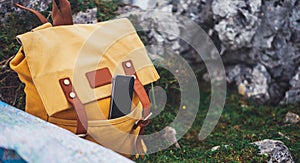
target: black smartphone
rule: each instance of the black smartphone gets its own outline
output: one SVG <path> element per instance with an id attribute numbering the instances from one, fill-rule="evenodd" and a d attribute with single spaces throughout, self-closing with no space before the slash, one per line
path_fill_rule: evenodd
<path id="1" fill-rule="evenodd" d="M 117 75 L 113 80 L 112 90 L 110 106 L 109 119 L 112 119 L 127 115 L 128 114 L 131 112 L 132 98 L 134 87 L 134 77 L 130 76 Z"/>

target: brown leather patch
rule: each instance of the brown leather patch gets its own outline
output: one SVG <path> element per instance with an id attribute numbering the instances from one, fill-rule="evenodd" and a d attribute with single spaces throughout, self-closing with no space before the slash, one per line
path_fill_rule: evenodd
<path id="1" fill-rule="evenodd" d="M 131 60 L 126 61 L 122 62 L 123 69 L 126 75 L 135 75 L 136 73 L 134 66 Z"/>
<path id="2" fill-rule="evenodd" d="M 112 76 L 108 68 L 101 68 L 103 69 L 99 69 L 95 71 L 93 71 L 86 73 L 86 76 L 88 80 L 91 87 L 92 88 L 96 88 L 104 85 L 109 84 L 112 82 Z"/>

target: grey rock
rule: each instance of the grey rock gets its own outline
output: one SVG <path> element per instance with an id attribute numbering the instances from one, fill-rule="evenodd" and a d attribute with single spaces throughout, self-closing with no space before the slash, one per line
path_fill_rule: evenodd
<path id="1" fill-rule="evenodd" d="M 74 24 L 93 24 L 97 23 L 97 8 L 92 8 L 94 9 L 88 9 L 84 12 L 81 11 L 73 15 L 73 18 Z"/>
<path id="2" fill-rule="evenodd" d="M 240 65 L 236 65 L 232 67 L 227 67 L 227 71 L 226 69 L 227 75 L 227 82 L 229 83 L 231 83 L 235 82 L 238 86 L 241 83 L 243 83 L 243 81 L 251 78 L 250 74 L 252 73 L 252 69 L 248 67 L 245 65 L 244 65 L 238 64 Z"/>
<path id="3" fill-rule="evenodd" d="M 258 146 L 261 155 L 267 155 L 269 159 L 268 162 L 269 163 L 295 163 L 293 159 L 292 155 L 288 149 L 284 144 L 283 142 L 275 140 L 267 139 L 264 140 L 251 143 L 252 144 Z M 212 147 L 211 150 L 213 152 L 219 150 L 221 146 L 219 145 Z M 224 145 L 225 148 L 229 147 L 229 145 Z"/>
<path id="4" fill-rule="evenodd" d="M 300 100 L 300 92 L 299 88 L 288 85 L 292 78 L 293 83 L 300 83 L 299 79 L 295 77 L 296 69 L 300 64 L 299 41 L 300 43 L 300 26 L 299 22 L 300 18 L 300 3 L 295 1 L 282 1 L 274 0 L 261 2 L 260 0 L 250 1 L 237 1 L 213 0 L 211 4 L 207 3 L 207 8 L 211 8 L 208 13 L 203 13 L 199 12 L 198 17 L 207 17 L 214 20 L 212 23 L 209 19 L 204 19 L 205 25 L 198 21 L 201 26 L 211 25 L 207 28 L 214 30 L 212 37 L 215 43 L 220 49 L 226 69 L 238 68 L 237 70 L 228 72 L 228 83 L 235 82 L 238 86 L 243 82 L 243 78 L 247 78 L 252 80 L 253 75 L 249 75 L 256 65 L 263 65 L 266 69 L 265 73 L 268 77 L 267 84 L 267 89 L 261 89 L 250 96 L 257 96 L 257 92 L 266 93 L 258 99 L 264 103 L 278 104 L 285 96 L 288 97 L 287 103 L 293 103 Z M 243 70 L 239 69 L 240 65 L 244 65 Z"/>
<path id="5" fill-rule="evenodd" d="M 241 1 L 237 2 L 229 1 L 213 1 L 218 2 L 217 9 L 219 5 L 219 10 L 216 9 L 212 11 L 216 14 L 215 20 L 220 21 L 214 27 L 218 34 L 218 38 L 221 42 L 222 51 L 225 64 L 226 67 L 231 67 L 237 64 L 248 65 L 249 68 L 254 67 L 258 63 L 265 66 L 268 73 L 271 78 L 267 83 L 269 86 L 266 92 L 269 94 L 269 99 L 261 100 L 267 103 L 277 104 L 281 101 L 285 94 L 290 97 L 287 103 L 298 101 L 295 97 L 295 92 L 299 92 L 298 89 L 293 89 L 288 91 L 289 86 L 288 83 L 295 74 L 296 67 L 300 65 L 299 58 L 300 57 L 299 50 L 299 35 L 297 34 L 299 30 L 299 23 L 295 23 L 299 18 L 299 3 L 295 3 L 295 1 L 277 1 L 266 1 L 263 5 L 258 1 Z M 230 9 L 226 9 L 226 5 L 228 2 L 230 6 L 235 6 Z M 220 7 L 228 11 L 226 16 L 223 11 Z M 242 79 L 244 74 L 241 73 L 237 75 Z M 239 38 L 240 33 L 244 33 L 242 39 Z M 244 15 L 240 18 L 238 18 L 239 15 Z M 234 10 L 235 9 L 241 12 L 240 13 Z M 239 85 L 240 81 L 235 83 Z M 219 3 L 223 3 L 224 7 Z M 292 25 L 288 25 L 290 22 Z M 229 80 L 230 82 L 234 80 Z M 267 95 L 263 97 L 268 97 Z"/>
<path id="6" fill-rule="evenodd" d="M 249 98 L 251 97 L 256 99 L 263 103 L 269 100 L 270 97 L 268 91 L 268 87 L 269 89 L 268 83 L 270 82 L 271 78 L 270 74 L 269 74 L 266 69 L 264 65 L 259 64 L 252 69 L 244 65 L 235 65 L 237 66 L 230 68 L 232 69 L 227 69 L 227 80 L 229 83 L 233 82 L 237 84 L 239 87 L 239 93 Z"/>
<path id="7" fill-rule="evenodd" d="M 157 8 L 151 10 L 145 11 L 134 6 L 128 5 L 119 9 L 118 13 L 120 13 L 119 18 L 124 17 L 130 18 L 130 19 L 136 27 L 137 31 L 141 33 L 147 33 L 147 35 L 142 35 L 147 39 L 146 47 L 149 53 L 151 58 L 156 58 L 165 54 L 169 52 L 177 54 L 180 49 L 179 37 L 180 33 L 180 27 L 177 19 L 172 13 L 172 5 L 165 5 L 170 2 L 162 1 L 157 1 Z"/>
<path id="8" fill-rule="evenodd" d="M 120 0 L 121 3 L 126 4 L 132 4 L 133 0 Z"/>
<path id="9" fill-rule="evenodd" d="M 140 27 L 145 30 L 145 37 L 149 45 L 150 53 L 154 54 L 163 55 L 168 51 L 174 54 L 180 54 L 188 60 L 192 66 L 197 67 L 204 62 L 190 45 L 180 39 L 182 35 L 189 36 L 190 41 L 194 39 L 195 29 L 189 28 L 190 26 L 184 19 L 189 18 L 201 26 L 210 36 L 221 53 L 228 75 L 227 79 L 228 83 L 236 83 L 237 86 L 243 85 L 244 89 L 247 93 L 246 97 L 254 98 L 263 103 L 278 104 L 286 96 L 293 97 L 286 102 L 293 102 L 298 101 L 298 96 L 294 96 L 296 91 L 298 94 L 298 89 L 294 89 L 289 83 L 296 73 L 296 68 L 300 66 L 300 22 L 300 3 L 294 0 L 288 1 L 273 0 L 269 1 L 254 0 L 252 1 L 244 0 L 238 1 L 216 0 L 164 0 L 152 2 L 155 7 L 153 10 L 142 16 L 136 16 L 138 12 L 136 8 L 121 7 L 127 11 L 120 14 L 123 16 L 131 15 Z M 205 80 L 217 80 L 215 79 L 209 79 L 209 74 L 204 75 Z M 295 79 L 293 83 L 300 83 L 299 79 Z M 150 18 L 157 13 L 157 18 Z"/>
<path id="10" fill-rule="evenodd" d="M 257 145 L 259 149 L 261 154 L 266 154 L 270 158 L 268 162 L 269 163 L 274 163 L 272 162 L 281 163 L 295 163 L 291 154 L 287 147 L 285 146 L 283 142 L 275 140 L 265 139 L 265 140 L 254 142 L 253 144 Z"/>
<path id="11" fill-rule="evenodd" d="M 295 124 L 293 123 L 298 123 L 300 120 L 299 114 L 298 116 L 297 114 L 290 112 L 288 112 L 285 117 L 285 122 L 288 123 Z"/>
<path id="12" fill-rule="evenodd" d="M 213 152 L 218 150 L 222 147 L 219 145 L 212 147 L 211 150 Z M 224 145 L 225 148 L 227 148 L 231 145 Z"/>
<path id="13" fill-rule="evenodd" d="M 293 88 L 300 88 L 300 81 L 299 83 L 300 77 L 300 67 L 298 67 L 297 73 L 295 75 L 290 81 L 290 86 Z"/>
<path id="14" fill-rule="evenodd" d="M 162 1 L 162 2 L 166 0 L 133 0 L 132 0 L 131 4 L 140 8 L 144 10 L 151 9 L 158 5 L 159 2 Z"/>
<path id="15" fill-rule="evenodd" d="M 251 41 L 256 31 L 258 24 L 258 10 L 261 6 L 261 1 L 257 0 L 249 1 L 236 1 L 218 0 L 214 0 L 212 4 L 212 11 L 216 19 L 220 18 L 220 22 L 216 24 L 214 28 L 217 32 L 220 40 L 225 48 L 230 48 L 231 50 L 235 50 L 241 48 L 247 47 L 251 47 Z"/>
<path id="16" fill-rule="evenodd" d="M 143 10 L 136 6 L 133 6 L 129 4 L 130 5 L 126 5 L 122 7 L 120 7 L 118 8 L 117 13 L 118 13 L 122 16 L 119 17 L 130 17 L 131 15 L 133 16 L 138 14 L 138 13 L 143 11 Z"/>
<path id="17" fill-rule="evenodd" d="M 300 90 L 298 89 L 291 89 L 289 90 L 285 93 L 285 97 L 284 98 L 282 102 L 281 100 L 281 104 L 287 104 L 296 103 L 300 101 Z"/>
<path id="18" fill-rule="evenodd" d="M 171 144 L 176 144 L 174 145 L 178 148 L 181 148 L 178 142 L 177 141 L 176 135 L 177 133 L 175 129 L 172 127 L 168 126 L 164 128 L 165 132 L 162 136 L 164 138 Z"/>
<path id="19" fill-rule="evenodd" d="M 284 99 L 280 102 L 283 104 L 296 103 L 300 102 L 300 67 L 298 67 L 298 69 L 294 77 L 290 80 L 289 85 L 290 83 L 290 89 L 287 91 L 286 91 Z"/>
<path id="20" fill-rule="evenodd" d="M 268 87 L 268 83 L 270 82 L 271 78 L 269 74 L 264 66 L 259 64 L 260 65 L 255 66 L 252 72 L 252 78 L 247 83 L 248 90 L 247 91 L 248 96 L 253 96 L 259 99 L 268 100 L 269 100 Z"/>
<path id="21" fill-rule="evenodd" d="M 212 152 L 216 151 L 220 148 L 219 144 L 218 146 L 215 146 L 211 148 L 211 150 Z"/>

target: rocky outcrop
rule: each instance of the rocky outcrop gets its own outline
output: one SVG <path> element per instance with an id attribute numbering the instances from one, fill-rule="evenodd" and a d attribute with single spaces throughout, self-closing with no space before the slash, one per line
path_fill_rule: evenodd
<path id="1" fill-rule="evenodd" d="M 259 64 L 265 67 L 266 71 L 262 77 L 271 79 L 266 83 L 256 83 L 257 78 L 244 78 L 243 81 L 235 81 L 239 86 L 242 82 L 246 82 L 247 91 L 251 92 L 253 87 L 263 87 L 268 92 L 262 92 L 258 94 L 252 94 L 253 97 L 258 98 L 262 101 L 277 104 L 282 100 L 289 88 L 293 87 L 289 83 L 295 74 L 299 65 L 300 54 L 298 45 L 299 41 L 298 34 L 300 30 L 299 23 L 294 23 L 300 20 L 300 15 L 296 11 L 300 6 L 296 1 L 272 1 L 268 1 L 263 4 L 255 1 L 250 1 L 247 3 L 240 2 L 237 4 L 232 4 L 236 10 L 231 18 L 236 21 L 231 22 L 229 18 L 221 19 L 220 23 L 215 25 L 215 29 L 218 34 L 223 47 L 223 53 L 225 60 L 225 64 L 229 64 L 248 65 L 245 67 L 250 68 L 254 71 Z M 292 96 L 286 96 L 286 102 L 295 102 L 298 100 L 291 100 Z M 235 71 L 234 69 L 229 69 L 228 72 Z M 243 78 L 240 74 L 239 76 Z"/>
<path id="2" fill-rule="evenodd" d="M 270 82 L 271 78 L 271 77 L 267 70 L 265 66 L 258 64 L 252 69 L 249 68 L 245 66 L 237 65 L 229 70 L 227 77 L 227 80 L 229 83 L 234 82 L 239 83 L 238 88 L 239 93 L 249 98 L 251 97 L 255 97 L 258 102 L 263 103 L 267 100 L 270 100 L 270 96 L 268 90 L 268 83 Z"/>
<path id="3" fill-rule="evenodd" d="M 97 8 L 92 8 L 94 9 L 87 9 L 85 12 L 81 11 L 73 15 L 73 20 L 74 24 L 93 24 L 97 23 Z"/>
<path id="4" fill-rule="evenodd" d="M 157 44 L 166 49 L 170 50 L 174 53 L 178 53 L 185 57 L 193 66 L 201 63 L 201 58 L 195 53 L 194 49 L 179 38 L 178 36 L 182 35 L 182 26 L 189 27 L 185 20 L 182 17 L 192 20 L 198 24 L 206 31 L 213 41 L 222 56 L 227 72 L 227 79 L 228 83 L 235 83 L 239 88 L 243 86 L 245 97 L 258 99 L 262 103 L 278 104 L 281 100 L 285 103 L 292 103 L 300 101 L 300 88 L 294 84 L 300 82 L 297 75 L 300 65 L 300 5 L 299 1 L 293 0 L 289 1 L 275 0 L 267 1 L 255 0 L 251 1 L 243 0 L 239 1 L 217 0 L 157 0 L 152 11 L 142 17 L 137 16 L 138 9 L 129 5 L 119 9 L 121 16 L 131 16 L 146 32 L 146 36 L 149 44 Z M 170 30 L 170 33 L 181 33 L 178 35 L 169 35 L 164 33 L 160 33 L 162 27 Z M 174 22 L 169 26 L 161 26 L 165 20 L 169 18 L 169 22 Z M 156 49 L 151 52 L 161 55 L 165 52 L 160 49 Z M 170 16 L 161 16 L 161 19 L 152 17 L 156 13 Z M 194 31 L 190 28 L 191 38 Z"/>

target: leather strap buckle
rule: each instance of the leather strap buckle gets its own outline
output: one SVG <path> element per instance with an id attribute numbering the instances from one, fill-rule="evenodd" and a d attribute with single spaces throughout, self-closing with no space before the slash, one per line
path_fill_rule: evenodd
<path id="1" fill-rule="evenodd" d="M 133 128 L 134 129 L 135 129 L 139 126 L 144 125 L 142 126 L 147 126 L 149 123 L 149 118 L 151 117 L 152 113 L 151 111 L 148 116 L 143 119 L 137 120 L 134 125 Z"/>
<path id="2" fill-rule="evenodd" d="M 84 138 L 88 135 L 86 134 L 77 134 L 75 135 L 81 138 Z"/>

